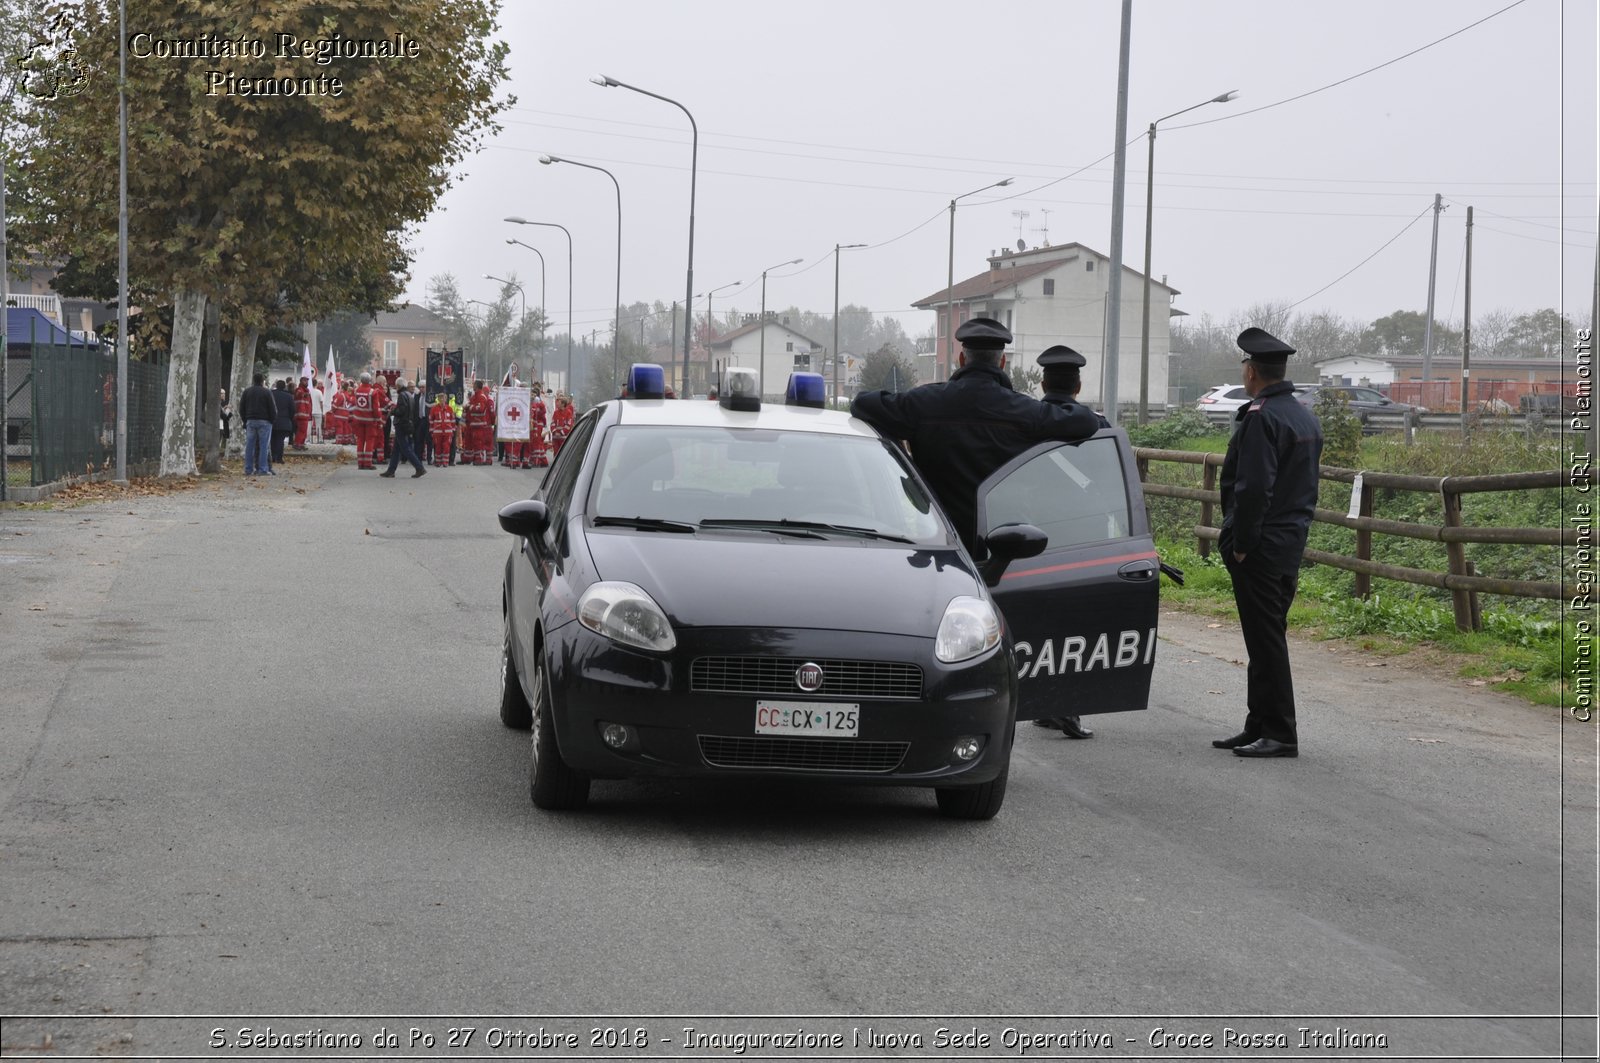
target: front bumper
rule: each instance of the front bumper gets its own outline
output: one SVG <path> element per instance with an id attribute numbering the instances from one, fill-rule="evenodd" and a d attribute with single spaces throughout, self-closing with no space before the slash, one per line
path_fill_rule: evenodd
<path id="1" fill-rule="evenodd" d="M 933 658 L 933 640 L 875 633 L 808 630 L 679 629 L 677 649 L 665 656 L 624 648 L 573 623 L 552 634 L 547 652 L 554 723 L 562 756 L 572 768 L 599 777 L 801 778 L 862 784 L 919 785 L 974 785 L 995 779 L 1008 761 L 1015 713 L 1015 681 L 1006 644 L 973 661 L 948 666 Z M 704 670 L 697 681 L 692 664 L 698 659 L 760 658 L 783 665 L 765 671 L 787 674 L 806 661 L 889 662 L 921 671 L 918 696 L 874 697 L 863 686 L 808 695 L 794 689 L 706 689 Z M 757 700 L 859 704 L 858 736 L 839 738 L 757 735 L 755 728 Z M 635 735 L 626 749 L 613 749 L 601 737 L 607 723 L 626 725 Z M 960 760 L 954 751 L 958 738 L 977 737 L 983 748 L 972 760 Z"/>

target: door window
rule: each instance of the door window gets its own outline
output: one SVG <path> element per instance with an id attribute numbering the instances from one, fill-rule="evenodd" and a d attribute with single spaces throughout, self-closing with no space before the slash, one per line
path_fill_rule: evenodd
<path id="1" fill-rule="evenodd" d="M 1125 537 L 1130 534 L 1130 507 L 1121 458 L 1115 438 L 1107 436 L 1052 449 L 1021 465 L 989 490 L 984 504 L 985 534 L 1006 523 L 1034 524 L 1047 534 L 1049 551 Z"/>

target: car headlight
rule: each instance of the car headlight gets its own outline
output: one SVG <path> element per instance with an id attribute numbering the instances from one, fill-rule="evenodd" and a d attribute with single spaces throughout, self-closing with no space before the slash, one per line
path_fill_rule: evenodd
<path id="1" fill-rule="evenodd" d="M 961 595 L 951 600 L 946 609 L 936 635 L 935 655 L 938 660 L 945 663 L 953 663 L 974 657 L 999 644 L 1001 631 L 999 619 L 991 603 L 985 599 Z"/>
<path id="2" fill-rule="evenodd" d="M 579 623 L 598 634 L 627 646 L 661 652 L 672 650 L 676 643 L 674 632 L 662 610 L 642 588 L 628 582 L 599 582 L 590 586 L 580 598 L 577 611 Z"/>

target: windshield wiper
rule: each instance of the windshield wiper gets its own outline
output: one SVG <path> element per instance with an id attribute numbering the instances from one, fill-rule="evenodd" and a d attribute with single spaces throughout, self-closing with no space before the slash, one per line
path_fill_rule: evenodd
<path id="1" fill-rule="evenodd" d="M 693 533 L 698 530 L 694 524 L 671 520 L 638 516 L 631 517 L 611 516 L 595 516 L 592 522 L 596 527 L 615 526 L 626 527 L 644 530 L 686 533 Z"/>
<path id="2" fill-rule="evenodd" d="M 913 543 L 911 539 L 901 536 L 864 527 L 832 524 L 820 522 L 798 521 L 784 518 L 763 520 L 709 519 L 701 522 L 701 527 L 743 527 L 775 530 L 788 533 L 816 535 L 820 533 L 832 533 L 904 543 Z"/>

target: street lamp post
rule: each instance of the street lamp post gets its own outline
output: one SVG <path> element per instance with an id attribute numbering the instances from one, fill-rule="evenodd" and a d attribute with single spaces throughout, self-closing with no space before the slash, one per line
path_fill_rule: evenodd
<path id="1" fill-rule="evenodd" d="M 541 294 L 539 308 L 541 312 L 540 323 L 541 327 L 538 351 L 539 355 L 539 363 L 533 378 L 543 383 L 542 370 L 542 362 L 545 351 L 547 311 L 546 294 L 546 264 L 541 251 L 537 248 L 518 240 L 512 238 L 505 241 L 509 245 L 518 245 L 534 251 L 538 256 L 541 263 Z"/>
<path id="2" fill-rule="evenodd" d="M 840 354 L 839 347 L 839 259 L 841 250 L 866 247 L 865 243 L 855 243 L 846 245 L 836 243 L 835 252 L 835 285 L 834 296 L 832 361 L 833 365 L 832 382 L 833 403 L 837 404 L 839 397 L 839 381 L 838 362 Z"/>
<path id="3" fill-rule="evenodd" d="M 954 341 L 953 304 L 953 250 L 956 204 L 960 200 L 992 188 L 1009 186 L 1012 182 L 1012 177 L 987 185 L 966 193 L 952 198 L 949 205 L 949 238 L 947 272 L 946 339 L 942 371 L 944 379 L 948 379 L 950 373 L 949 369 Z"/>
<path id="4" fill-rule="evenodd" d="M 762 272 L 762 288 L 759 327 L 759 341 L 758 384 L 757 395 L 763 394 L 761 387 L 764 381 L 764 377 L 766 317 L 766 286 L 767 274 L 770 270 L 803 262 L 803 258 L 797 258 L 770 267 Z"/>
<path id="5" fill-rule="evenodd" d="M 551 155 L 540 156 L 540 163 L 547 165 L 559 162 L 574 165 L 604 173 L 611 179 L 616 189 L 617 203 L 617 249 L 614 336 L 613 343 L 613 385 L 620 385 L 618 358 L 620 343 L 620 315 L 621 309 L 620 294 L 622 208 L 620 185 L 610 171 L 598 166 Z"/>
<path id="6" fill-rule="evenodd" d="M 483 279 L 489 279 L 517 289 L 521 302 L 521 318 L 519 322 L 519 333 L 525 324 L 526 314 L 526 301 L 525 292 L 522 285 L 518 282 L 486 274 Z"/>
<path id="7" fill-rule="evenodd" d="M 566 390 L 570 396 L 573 392 L 573 328 L 572 295 L 573 278 L 572 269 L 572 241 L 570 232 L 563 226 L 557 223 L 530 221 L 519 216 L 508 216 L 504 220 L 510 223 L 526 225 L 560 228 L 566 236 L 569 248 L 568 328 L 567 361 L 567 371 Z"/>
<path id="8" fill-rule="evenodd" d="M 1229 102 L 1238 96 L 1237 90 L 1232 90 L 1149 123 L 1148 130 L 1147 196 L 1141 335 L 1140 390 L 1137 423 L 1141 425 L 1148 423 L 1150 304 L 1152 238 L 1154 149 L 1158 123 L 1209 104 Z"/>
<path id="9" fill-rule="evenodd" d="M 691 179 L 691 192 L 688 237 L 688 256 L 685 307 L 691 309 L 696 296 L 692 294 L 693 285 L 695 203 L 697 171 L 698 131 L 694 117 L 684 105 L 673 99 L 617 80 L 603 74 L 589 80 L 604 87 L 622 87 L 679 107 L 690 121 L 692 134 Z M 691 338 L 690 330 L 686 326 L 683 353 L 684 363 L 683 380 L 686 388 L 688 380 Z"/>
<path id="10" fill-rule="evenodd" d="M 739 281 L 724 285 L 710 290 L 706 293 L 707 301 L 707 310 L 708 328 L 714 328 L 714 319 L 711 308 L 713 295 L 728 288 L 740 286 L 743 282 Z M 712 364 L 708 338 L 707 351 L 707 375 L 708 393 L 712 383 Z M 686 322 L 686 327 L 692 327 L 692 308 Z"/>

